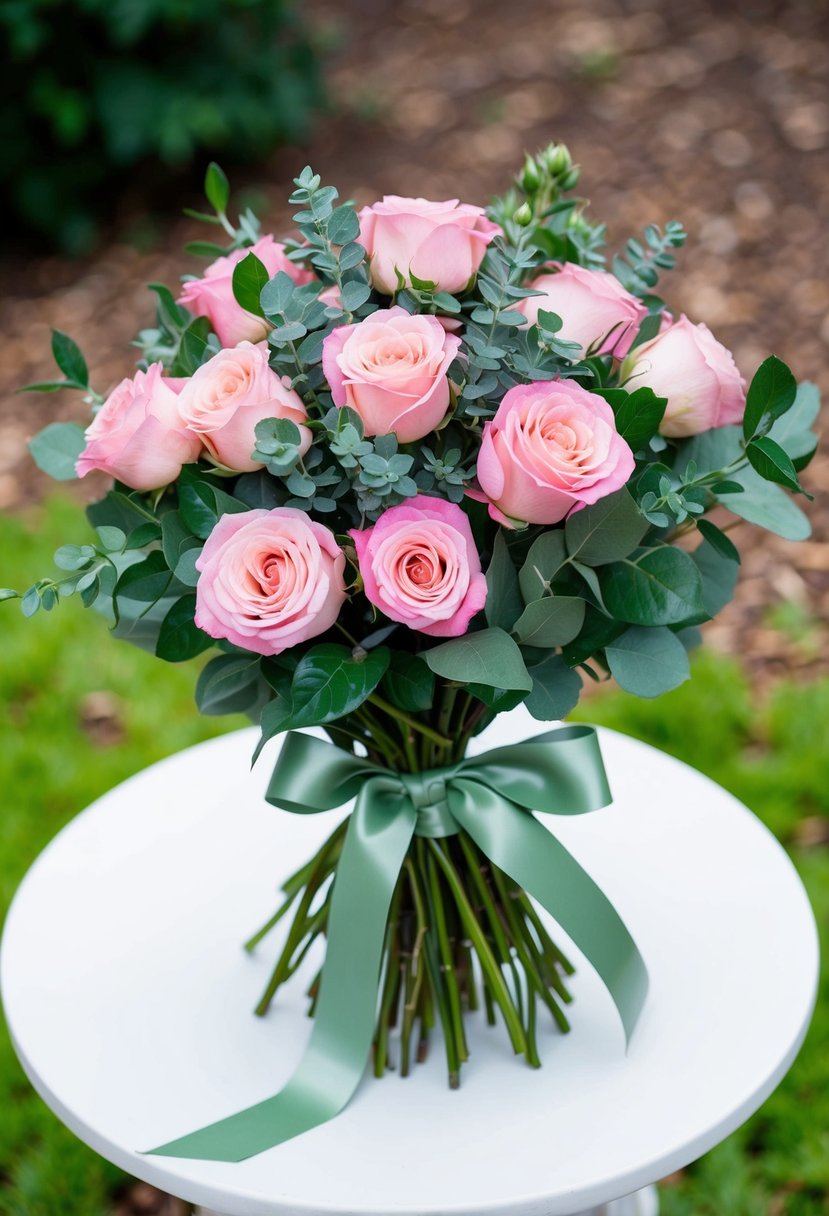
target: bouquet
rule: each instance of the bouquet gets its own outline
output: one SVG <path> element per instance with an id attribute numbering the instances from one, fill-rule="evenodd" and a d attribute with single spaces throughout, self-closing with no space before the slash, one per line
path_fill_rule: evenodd
<path id="1" fill-rule="evenodd" d="M 228 180 L 215 164 L 207 171 L 206 194 L 214 213 L 201 215 L 228 243 L 195 242 L 188 251 L 213 260 L 177 294 L 156 283 L 157 323 L 138 334 L 139 369 L 103 398 L 89 386 L 85 360 L 71 338 L 55 332 L 52 350 L 64 378 L 31 389 L 77 388 L 93 409 L 89 427 L 54 422 L 30 443 L 37 465 L 60 480 L 103 470 L 115 485 L 86 511 L 95 537 L 56 551 L 57 576 L 40 579 L 18 597 L 27 617 L 75 594 L 110 620 L 111 631 L 174 663 L 214 651 L 197 676 L 196 703 L 203 714 L 246 713 L 262 726 L 259 746 L 288 731 L 267 797 L 288 812 L 320 812 L 357 797 L 354 811 L 284 888 L 284 901 L 247 945 L 252 951 L 283 920 L 288 934 L 256 1013 L 263 1014 L 319 938 L 326 943 L 325 963 L 308 991 L 315 1025 L 307 1055 L 289 1086 L 273 1099 L 154 1151 L 237 1160 L 329 1118 L 349 1100 L 371 1051 L 377 1076 L 394 1066 L 406 1075 L 439 1025 L 451 1087 L 468 1055 L 465 1027 L 470 1010 L 502 1023 L 514 1052 L 539 1067 L 538 1017 L 566 1032 L 570 964 L 534 906 L 540 901 L 599 972 L 631 1032 L 647 989 L 645 965 L 614 907 L 532 813 L 583 813 L 610 800 L 591 728 L 565 727 L 471 759 L 466 746 L 498 714 L 522 704 L 540 722 L 561 720 L 575 707 L 584 684 L 612 679 L 633 695 L 652 698 L 684 682 L 700 629 L 732 596 L 740 560 L 731 533 L 744 520 L 794 540 L 808 535 L 799 475 L 815 450 L 816 390 L 771 356 L 747 386 L 730 353 L 705 326 L 671 314 L 656 291 L 686 236 L 680 224 L 652 225 L 605 264 L 605 230 L 574 192 L 580 175 L 566 148 L 556 144 L 526 161 L 511 190 L 488 207 L 390 196 L 358 212 L 307 167 L 294 181 L 295 235 L 277 242 L 249 211 L 230 221 Z"/>

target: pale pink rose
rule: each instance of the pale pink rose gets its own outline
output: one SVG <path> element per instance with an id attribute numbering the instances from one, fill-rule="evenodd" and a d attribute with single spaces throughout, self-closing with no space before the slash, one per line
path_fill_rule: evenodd
<path id="1" fill-rule="evenodd" d="M 256 445 L 255 426 L 264 419 L 286 418 L 298 425 L 301 437 L 300 451 L 303 455 L 310 445 L 312 438 L 303 401 L 269 366 L 267 345 L 263 342 L 256 345 L 244 341 L 237 347 L 220 351 L 198 368 L 182 389 L 178 401 L 180 415 L 187 427 L 199 436 L 210 456 L 218 463 L 237 472 L 252 471 L 264 466 L 251 458 Z"/>
<path id="2" fill-rule="evenodd" d="M 565 263 L 559 266 L 556 273 L 543 273 L 525 286 L 545 294 L 522 299 L 516 306 L 533 325 L 537 320 L 539 309 L 555 313 L 562 319 L 562 327 L 557 336 L 565 340 L 578 342 L 583 354 L 611 354 L 619 359 L 626 355 L 647 312 L 647 308 L 635 297 L 625 290 L 612 274 L 602 271 L 586 269 L 574 263 Z"/>
<path id="3" fill-rule="evenodd" d="M 208 266 L 203 277 L 185 282 L 177 302 L 189 309 L 194 315 L 207 317 L 222 346 L 231 348 L 244 340 L 256 341 L 264 337 L 271 327 L 261 318 L 243 309 L 235 299 L 232 286 L 233 268 L 250 253 L 255 254 L 272 277 L 281 271 L 287 274 L 299 285 L 311 282 L 316 276 L 288 259 L 282 244 L 274 240 L 273 235 L 264 235 L 252 246 L 236 250 L 226 256 L 221 257 Z"/>
<path id="4" fill-rule="evenodd" d="M 460 338 L 447 333 L 436 317 L 428 315 L 410 315 L 401 306 L 375 312 L 359 323 L 337 327 L 325 339 L 323 345 L 323 369 L 336 405 L 349 407 L 359 414 L 367 435 L 394 433 L 402 444 L 422 438 L 437 427 L 446 414 L 451 399 L 447 372 L 460 347 Z"/>
<path id="5" fill-rule="evenodd" d="M 679 320 L 661 331 L 656 337 L 634 350 L 624 365 L 623 372 L 630 392 L 641 386 L 650 387 L 658 396 L 667 398 L 668 403 L 660 428 L 661 434 L 673 438 L 695 435 L 716 427 L 741 423 L 744 414 L 746 399 L 746 382 L 737 368 L 732 355 L 713 335 L 704 324 L 692 324 L 684 314 Z"/>
<path id="6" fill-rule="evenodd" d="M 136 490 L 148 491 L 164 487 L 178 477 L 183 465 L 198 460 L 202 445 L 199 437 L 188 431 L 178 412 L 177 389 L 181 382 L 164 377 L 161 363 L 152 363 L 145 372 L 138 370 L 132 379 L 124 379 L 111 393 L 85 432 L 86 446 L 76 462 L 77 476 L 82 477 L 92 470 L 101 470 Z"/>
<path id="7" fill-rule="evenodd" d="M 489 244 L 501 231 L 500 227 L 487 219 L 483 208 L 461 203 L 456 199 L 438 202 L 388 195 L 383 200 L 361 210 L 359 240 L 369 254 L 371 281 L 378 291 L 392 296 L 399 289 L 397 270 L 407 285 L 411 285 L 411 276 L 435 283 L 439 290 L 451 293 L 462 292 L 472 283 Z"/>
<path id="8" fill-rule="evenodd" d="M 327 631 L 335 622 L 346 596 L 343 573 L 345 558 L 329 528 L 311 520 L 302 510 L 286 508 L 222 514 L 195 564 L 200 573 L 196 591 L 195 624 L 210 636 L 263 655 L 274 655 Z"/>
<path id="9" fill-rule="evenodd" d="M 567 379 L 515 386 L 506 393 L 493 420 L 486 422 L 477 467 L 477 479 L 493 518 L 512 527 L 517 522 L 552 525 L 565 517 L 572 509 L 595 502 L 625 485 L 634 470 L 634 457 L 628 445 L 617 433 L 612 408 L 601 398 Z"/>
<path id="10" fill-rule="evenodd" d="M 486 600 L 487 586 L 467 516 L 459 506 L 438 498 L 420 495 L 383 513 L 373 527 L 349 532 L 355 543 L 366 596 L 386 616 L 424 634 L 442 637 L 460 636 L 466 632 L 471 618 L 482 608 Z"/>

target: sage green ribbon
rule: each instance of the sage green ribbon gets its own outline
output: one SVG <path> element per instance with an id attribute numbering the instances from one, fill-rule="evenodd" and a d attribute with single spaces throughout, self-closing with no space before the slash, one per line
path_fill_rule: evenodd
<path id="1" fill-rule="evenodd" d="M 238 1162 L 295 1137 L 335 1117 L 350 1100 L 365 1071 L 375 1027 L 377 995 L 390 902 L 413 835 L 444 837 L 465 829 L 486 855 L 550 913 L 598 972 L 613 999 L 629 1040 L 649 986 L 646 969 L 633 938 L 608 899 L 572 856 L 530 812 L 565 815 L 583 814 L 608 804 L 611 799 L 595 729 L 580 725 L 561 728 L 442 768 L 415 774 L 394 774 L 308 734 L 287 734 L 265 797 L 271 804 L 293 813 L 310 814 L 333 809 L 356 797 L 332 891 L 325 961 L 313 1027 L 306 1051 L 291 1079 L 277 1095 L 150 1151 L 159 1156 Z"/>

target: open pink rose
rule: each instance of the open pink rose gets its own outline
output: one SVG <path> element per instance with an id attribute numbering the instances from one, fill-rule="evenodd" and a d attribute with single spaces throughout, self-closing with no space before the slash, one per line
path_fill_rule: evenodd
<path id="1" fill-rule="evenodd" d="M 477 465 L 477 477 L 493 518 L 512 527 L 516 522 L 552 524 L 562 520 L 573 508 L 593 503 L 624 486 L 634 470 L 634 457 L 627 443 L 617 434 L 613 410 L 603 399 L 567 379 L 515 386 L 506 393 L 493 419 L 486 423 Z"/>
<path id="2" fill-rule="evenodd" d="M 236 646 L 264 655 L 274 655 L 327 631 L 335 622 L 346 596 L 343 573 L 345 558 L 330 530 L 296 509 L 280 508 L 223 514 L 210 534 L 195 565 L 200 574 L 196 590 L 195 624 L 211 637 L 227 639 Z"/>
<path id="3" fill-rule="evenodd" d="M 383 513 L 372 528 L 350 531 L 355 543 L 366 596 L 385 616 L 431 636 L 453 637 L 465 634 L 472 616 L 485 604 L 487 588 L 468 518 L 460 507 L 442 499 L 420 495 Z"/>
<path id="4" fill-rule="evenodd" d="M 182 389 L 178 401 L 180 415 L 187 427 L 199 436 L 206 449 L 216 462 L 235 471 L 252 471 L 264 466 L 250 458 L 256 445 L 255 426 L 263 419 L 286 418 L 298 425 L 302 439 L 300 450 L 304 455 L 311 443 L 311 432 L 304 424 L 307 420 L 305 406 L 298 394 L 285 385 L 279 375 L 269 367 L 267 344 L 243 342 L 234 348 L 222 350 L 198 368 Z"/>
<path id="5" fill-rule="evenodd" d="M 178 478 L 183 465 L 197 460 L 202 447 L 199 437 L 188 431 L 179 414 L 176 392 L 180 381 L 172 381 L 164 377 L 161 363 L 153 363 L 145 372 L 138 370 L 132 379 L 125 379 L 113 390 L 85 432 L 86 446 L 76 462 L 77 476 L 82 477 L 93 470 L 102 470 L 133 489 L 145 491 L 161 488 Z"/>
<path id="6" fill-rule="evenodd" d="M 690 436 L 721 426 L 741 423 L 745 409 L 747 384 L 737 368 L 732 355 L 713 335 L 704 324 L 692 324 L 683 314 L 679 320 L 665 328 L 654 338 L 636 349 L 625 363 L 623 371 L 631 391 L 642 386 L 648 386 L 659 396 L 667 398 L 668 403 L 660 428 L 662 434 L 670 438 Z"/>
<path id="7" fill-rule="evenodd" d="M 489 243 L 502 231 L 498 226 L 487 219 L 483 208 L 461 203 L 456 199 L 438 202 L 388 195 L 383 200 L 361 210 L 359 240 L 369 254 L 371 281 L 378 291 L 391 295 L 398 291 L 398 271 L 407 285 L 411 285 L 411 276 L 435 283 L 440 290 L 452 293 L 464 291 L 474 279 Z"/>
<path id="8" fill-rule="evenodd" d="M 288 259 L 281 244 L 271 235 L 265 235 L 250 247 L 242 248 L 216 260 L 207 268 L 203 277 L 185 282 L 178 303 L 189 309 L 194 315 L 207 317 L 222 346 L 231 347 L 244 340 L 255 341 L 265 337 L 270 327 L 263 319 L 243 309 L 233 295 L 232 280 L 234 267 L 250 253 L 255 254 L 272 277 L 279 271 L 285 272 L 299 285 L 313 281 L 314 275 Z"/>
<path id="9" fill-rule="evenodd" d="M 557 337 L 579 343 L 582 356 L 587 352 L 612 355 L 622 359 L 628 351 L 648 310 L 639 300 L 624 289 L 619 281 L 610 273 L 584 268 L 574 263 L 564 263 L 553 273 L 544 273 L 525 285 L 545 294 L 522 299 L 516 306 L 532 324 L 536 322 L 539 310 L 555 312 L 563 322 Z"/>
<path id="10" fill-rule="evenodd" d="M 336 406 L 349 406 L 361 417 L 367 435 L 394 433 L 402 444 L 422 438 L 439 425 L 449 407 L 450 393 L 447 372 L 460 347 L 460 338 L 446 332 L 436 317 L 425 315 L 411 315 L 399 306 L 386 310 L 377 311 L 361 322 L 336 328 L 325 339 L 323 345 L 323 367 Z"/>

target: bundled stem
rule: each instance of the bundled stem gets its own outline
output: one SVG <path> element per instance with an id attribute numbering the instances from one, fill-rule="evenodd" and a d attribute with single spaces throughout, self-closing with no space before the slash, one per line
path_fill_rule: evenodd
<path id="1" fill-rule="evenodd" d="M 483 1006 L 490 1025 L 502 1019 L 515 1054 L 523 1055 L 530 1066 L 539 1067 L 537 1001 L 541 1002 L 560 1031 L 569 1028 L 563 1008 L 571 999 L 563 981 L 574 969 L 550 939 L 527 894 L 485 857 L 466 832 L 441 840 L 415 838 L 394 892 L 387 928 L 374 1041 L 374 1073 L 379 1077 L 392 1067 L 407 1075 L 413 1062 L 426 1059 L 431 1033 L 438 1021 L 441 1025 L 450 1087 L 459 1086 L 461 1067 L 469 1056 L 465 1025 L 467 1015 Z M 251 950 L 294 908 L 288 936 L 255 1012 L 264 1015 L 282 984 L 294 974 L 316 939 L 325 936 L 331 888 L 342 848 L 345 824 L 340 824 L 309 864 L 286 882 L 286 899 L 268 923 L 246 945 Z M 318 973 L 308 991 L 313 1015 L 320 977 Z"/>

